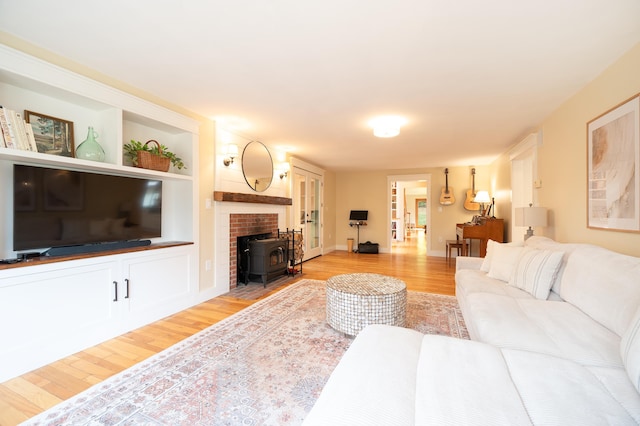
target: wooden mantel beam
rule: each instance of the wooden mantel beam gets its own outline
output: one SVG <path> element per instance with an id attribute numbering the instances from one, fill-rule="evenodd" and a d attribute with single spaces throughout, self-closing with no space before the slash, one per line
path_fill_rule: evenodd
<path id="1" fill-rule="evenodd" d="M 292 198 L 259 195 L 253 194 L 241 193 L 218 191 L 214 191 L 214 195 L 213 199 L 216 201 L 227 202 L 260 203 L 261 204 L 288 205 L 292 205 Z"/>

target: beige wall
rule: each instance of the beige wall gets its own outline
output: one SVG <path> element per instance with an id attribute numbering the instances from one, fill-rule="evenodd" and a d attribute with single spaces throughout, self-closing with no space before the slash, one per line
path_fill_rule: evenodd
<path id="1" fill-rule="evenodd" d="M 387 206 L 386 187 L 386 175 L 379 172 L 356 173 L 352 172 L 337 172 L 336 177 L 336 193 L 335 197 L 336 203 L 335 215 L 336 231 L 336 245 L 345 247 L 347 238 L 357 238 L 357 229 L 349 226 L 349 216 L 350 210 L 369 210 L 367 225 L 360 228 L 360 242 L 372 241 L 382 245 L 387 227 L 387 221 L 386 210 Z"/>
<path id="2" fill-rule="evenodd" d="M 587 138 L 586 126 L 588 122 L 615 106 L 640 92 L 640 43 L 618 61 L 565 103 L 546 119 L 542 125 L 543 143 L 539 151 L 538 162 L 538 173 L 543 185 L 538 191 L 540 205 L 550 209 L 549 220 L 551 225 L 544 229 L 544 235 L 565 242 L 586 242 L 600 245 L 619 252 L 640 257 L 640 233 L 587 229 Z"/>
<path id="3" fill-rule="evenodd" d="M 380 244 L 380 251 L 389 251 L 388 239 L 390 234 L 389 214 L 390 210 L 388 183 L 388 176 L 417 175 L 430 175 L 430 211 L 431 221 L 428 233 L 430 241 L 430 253 L 444 255 L 446 239 L 455 239 L 455 224 L 469 221 L 475 213 L 464 209 L 466 192 L 472 185 L 470 167 L 449 167 L 449 185 L 455 200 L 454 205 L 442 206 L 439 202 L 441 192 L 445 185 L 444 168 L 431 168 L 404 170 L 390 170 L 370 172 L 336 172 L 336 198 L 335 223 L 336 246 L 345 248 L 347 238 L 356 238 L 356 229 L 349 226 L 349 210 L 369 210 L 368 226 L 360 228 L 360 242 L 371 241 Z M 476 190 L 489 189 L 490 185 L 489 166 L 476 167 Z"/>
<path id="4" fill-rule="evenodd" d="M 336 174 L 333 172 L 325 171 L 324 177 L 323 208 L 323 252 L 326 253 L 334 250 L 337 243 L 336 234 Z"/>
<path id="5" fill-rule="evenodd" d="M 513 241 L 510 232 L 512 219 L 511 216 L 512 207 L 511 192 L 511 166 L 508 153 L 504 153 L 491 165 L 490 172 L 491 177 L 490 192 L 495 197 L 495 216 L 504 219 L 505 223 L 505 230 L 504 241 Z"/>

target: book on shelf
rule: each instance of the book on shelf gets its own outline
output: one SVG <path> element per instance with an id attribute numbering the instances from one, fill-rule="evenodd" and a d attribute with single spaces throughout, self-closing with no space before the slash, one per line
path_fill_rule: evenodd
<path id="1" fill-rule="evenodd" d="M 31 123 L 26 123 L 25 121 L 25 127 L 28 140 L 30 145 L 31 151 L 36 152 L 38 152 L 37 145 L 35 139 L 35 137 Z"/>
<path id="2" fill-rule="evenodd" d="M 23 120 L 21 114 L 13 110 L 4 107 L 0 107 L 0 127 L 2 131 L 2 146 L 8 148 L 30 151 L 37 152 L 37 147 L 31 125 Z"/>
<path id="3" fill-rule="evenodd" d="M 24 126 L 20 114 L 13 110 L 9 110 L 11 115 L 12 122 L 15 134 L 17 141 L 17 145 L 18 149 L 22 150 L 26 150 L 26 135 L 24 130 Z"/>
<path id="4" fill-rule="evenodd" d="M 18 127 L 18 133 L 21 140 L 23 150 L 33 151 L 38 152 L 36 147 L 34 150 L 35 144 L 32 146 L 27 129 L 27 124 L 20 113 L 16 112 L 16 120 Z"/>
<path id="5" fill-rule="evenodd" d="M 10 114 L 5 107 L 0 107 L 0 126 L 2 130 L 3 142 L 5 147 L 14 149 L 17 148 L 15 142 L 15 137 L 12 125 L 10 121 Z"/>

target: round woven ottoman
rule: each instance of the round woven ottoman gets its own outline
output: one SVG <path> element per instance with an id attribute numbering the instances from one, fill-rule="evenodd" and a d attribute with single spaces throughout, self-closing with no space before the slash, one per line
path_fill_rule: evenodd
<path id="1" fill-rule="evenodd" d="M 333 276 L 326 281 L 326 303 L 327 321 L 330 326 L 336 330 L 352 336 L 356 335 L 365 327 L 370 324 L 383 324 L 399 326 L 405 326 L 407 292 L 405 283 L 399 279 L 378 274 L 364 273 L 356 273 Z"/>

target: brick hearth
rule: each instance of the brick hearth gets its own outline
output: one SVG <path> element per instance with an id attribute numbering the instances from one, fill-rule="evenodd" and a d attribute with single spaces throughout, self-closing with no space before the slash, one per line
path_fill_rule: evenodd
<path id="1" fill-rule="evenodd" d="M 262 213 L 258 214 L 236 214 L 232 213 L 230 217 L 229 242 L 229 289 L 237 287 L 237 237 L 265 233 L 271 233 L 275 238 L 278 230 L 278 213 L 266 214 Z"/>

